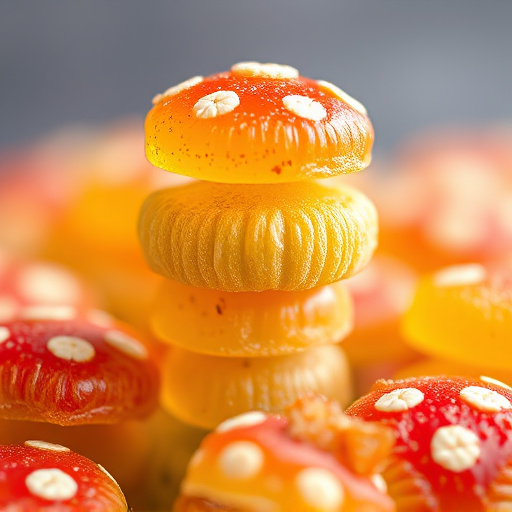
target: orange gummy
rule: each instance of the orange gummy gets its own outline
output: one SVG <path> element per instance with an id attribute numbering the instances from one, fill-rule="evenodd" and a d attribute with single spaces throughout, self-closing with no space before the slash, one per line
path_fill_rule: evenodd
<path id="1" fill-rule="evenodd" d="M 296 352 L 312 346 L 338 342 L 346 336 L 352 325 L 352 300 L 342 282 L 298 292 L 281 292 L 275 291 L 232 293 L 193 287 L 165 279 L 161 284 L 152 312 L 151 323 L 154 335 L 161 340 L 195 352 L 220 356 L 258 357 L 279 355 Z"/>
<path id="2" fill-rule="evenodd" d="M 294 69 L 287 66 L 278 66 L 274 72 L 262 77 L 258 63 L 244 63 L 253 65 L 251 76 L 235 65 L 232 70 L 205 78 L 196 77 L 174 87 L 155 98 L 155 106 L 148 114 L 145 122 L 146 154 L 152 164 L 168 171 L 210 181 L 230 183 L 279 183 L 326 177 L 361 170 L 370 163 L 373 129 L 364 107 L 338 88 L 326 82 L 299 77 L 295 69 L 292 73 L 278 73 L 281 68 Z"/>
<path id="3" fill-rule="evenodd" d="M 335 345 L 327 345 L 289 355 L 272 357 L 254 358 L 228 358 L 201 355 L 173 347 L 168 353 L 163 364 L 163 381 L 161 399 L 162 406 L 184 422 L 204 428 L 212 428 L 226 419 L 247 411 L 258 410 L 277 413 L 282 412 L 287 404 L 292 402 L 307 391 L 316 391 L 345 405 L 350 401 L 352 393 L 349 368 L 343 350 Z"/>

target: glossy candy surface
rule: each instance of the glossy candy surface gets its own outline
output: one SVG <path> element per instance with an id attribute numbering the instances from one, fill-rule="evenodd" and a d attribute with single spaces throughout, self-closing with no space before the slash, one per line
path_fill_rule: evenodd
<path id="1" fill-rule="evenodd" d="M 385 429 L 372 426 L 368 430 L 363 423 L 348 419 L 339 411 L 324 411 L 330 406 L 303 398 L 297 407 L 292 406 L 287 417 L 277 417 L 254 411 L 231 419 L 221 424 L 215 432 L 207 436 L 191 461 L 182 488 L 182 498 L 176 503 L 175 512 L 208 511 L 212 510 L 254 512 L 258 511 L 279 512 L 358 512 L 364 510 L 369 512 L 394 511 L 392 502 L 372 481 L 373 474 L 355 470 L 352 463 L 365 465 L 368 460 L 373 459 L 367 469 L 375 472 L 374 462 L 381 459 L 390 449 Z M 349 462 L 330 448 L 316 442 L 321 439 L 332 439 L 335 446 L 359 442 L 362 449 Z M 310 436 L 318 433 L 318 439 Z"/>
<path id="2" fill-rule="evenodd" d="M 167 279 L 161 283 L 152 311 L 151 323 L 153 332 L 158 339 L 194 352 L 222 356 L 264 357 L 296 352 L 312 346 L 339 342 L 352 328 L 352 302 L 348 292 L 341 282 L 300 292 L 277 292 L 273 291 L 234 293 L 191 287 Z"/>
<path id="3" fill-rule="evenodd" d="M 405 337 L 412 346 L 423 353 L 471 365 L 478 365 L 506 369 L 510 368 L 510 359 L 512 355 L 512 346 L 510 342 L 512 334 L 512 273 L 510 267 L 487 268 L 476 264 L 443 268 L 434 275 L 423 278 L 420 282 L 411 308 L 404 317 L 403 326 Z"/>
<path id="4" fill-rule="evenodd" d="M 175 348 L 169 349 L 162 368 L 162 391 L 161 400 L 162 406 L 184 422 L 204 428 L 212 428 L 231 416 L 255 409 L 276 413 L 282 412 L 285 406 L 306 392 L 315 391 L 337 400 L 342 404 L 347 404 L 352 398 L 351 376 L 345 356 L 341 348 L 337 346 L 330 345 L 312 348 L 308 350 L 284 356 L 253 358 L 233 358 L 206 356 Z"/>
<path id="5" fill-rule="evenodd" d="M 5 511 L 22 512 L 42 511 L 47 512 L 128 512 L 128 507 L 122 492 L 116 482 L 102 467 L 62 446 L 39 441 L 26 441 L 23 446 L 9 445 L 0 447 L 0 508 Z"/>
<path id="6" fill-rule="evenodd" d="M 114 423 L 124 419 L 135 418 L 147 415 L 156 405 L 159 381 L 157 368 L 146 345 L 136 339 L 132 331 L 93 311 L 88 318 L 75 318 L 73 308 L 34 307 L 23 310 L 21 319 L 0 324 L 0 417 L 7 419 L 42 421 L 64 425 Z"/>
<path id="7" fill-rule="evenodd" d="M 289 66 L 263 65 L 256 63 L 240 63 L 230 71 L 205 78 L 195 77 L 155 97 L 155 106 L 147 115 L 145 126 L 147 158 L 156 166 L 169 171 L 205 180 L 229 183 L 279 183 L 319 178 L 361 170 L 369 164 L 373 135 L 373 129 L 363 107 L 338 88 L 325 82 L 299 77 L 298 72 Z"/>
<path id="8" fill-rule="evenodd" d="M 426 377 L 395 381 L 378 381 L 370 394 L 356 401 L 346 412 L 367 421 L 379 422 L 395 429 L 396 443 L 392 457 L 383 473 L 390 494 L 396 501 L 398 512 L 492 512 L 512 508 L 511 476 L 512 458 L 512 391 L 507 387 L 488 380 L 451 377 Z"/>
<path id="9" fill-rule="evenodd" d="M 171 279 L 195 286 L 235 292 L 274 290 L 289 291 L 302 290 L 331 283 L 350 276 L 364 267 L 371 257 L 377 243 L 377 214 L 373 205 L 364 195 L 349 187 L 327 187 L 317 183 L 301 183 L 274 185 L 229 185 L 197 182 L 190 185 L 163 190 L 150 196 L 143 206 L 139 223 L 139 234 L 146 259 L 154 271 Z"/>

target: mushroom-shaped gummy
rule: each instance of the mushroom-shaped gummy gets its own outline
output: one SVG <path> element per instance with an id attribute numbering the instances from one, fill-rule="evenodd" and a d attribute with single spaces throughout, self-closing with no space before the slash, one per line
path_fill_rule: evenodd
<path id="1" fill-rule="evenodd" d="M 373 129 L 364 107 L 333 84 L 301 77 L 296 69 L 289 66 L 244 62 L 235 65 L 228 71 L 204 78 L 197 76 L 169 89 L 154 98 L 155 107 L 149 112 L 145 122 L 146 154 L 151 163 L 162 169 L 200 179 L 229 183 L 278 183 L 326 177 L 361 170 L 369 164 L 373 135 Z"/>
<path id="2" fill-rule="evenodd" d="M 383 491 L 375 474 L 391 447 L 392 436 L 385 428 L 352 419 L 344 415 L 336 404 L 316 396 L 307 396 L 298 400 L 288 411 L 286 416 L 273 416 L 255 411 L 230 419 L 220 425 L 215 432 L 206 437 L 191 461 L 182 488 L 182 493 L 175 506 L 175 512 L 237 511 L 300 512 L 353 512 L 365 510 L 376 512 L 395 511 L 392 501 Z"/>
<path id="3" fill-rule="evenodd" d="M 471 365 L 479 365 L 509 370 L 512 353 L 512 345 L 510 341 L 512 334 L 512 267 L 510 263 L 493 265 L 469 264 L 446 267 L 420 280 L 412 305 L 403 318 L 403 327 L 406 339 L 415 348 L 427 354 Z"/>
<path id="4" fill-rule="evenodd" d="M 48 512 L 128 512 L 128 507 L 123 494 L 116 482 L 104 468 L 88 459 L 73 452 L 63 446 L 35 440 L 26 441 L 24 445 L 14 445 L 0 446 L 0 509 L 4 511 L 23 512 L 41 511 Z"/>
<path id="5" fill-rule="evenodd" d="M 370 393 L 357 401 L 347 410 L 348 414 L 370 422 L 378 422 L 394 429 L 396 443 L 383 476 L 388 486 L 389 494 L 395 499 L 398 512 L 494 512 L 512 509 L 512 389 L 489 378 L 473 379 L 440 376 L 417 378 L 395 381 L 378 381 Z"/>
<path id="6" fill-rule="evenodd" d="M 64 425 L 111 423 L 144 416 L 150 413 L 156 405 L 158 392 L 158 371 L 147 346 L 137 339 L 133 332 L 96 311 L 92 311 L 87 318 L 75 318 L 73 308 L 32 307 L 22 311 L 20 319 L 0 324 L 0 418 L 49 422 Z"/>
<path id="7" fill-rule="evenodd" d="M 80 310 L 85 310 L 92 306 L 93 298 L 90 291 L 82 281 L 66 268 L 58 264 L 40 261 L 30 261 L 19 259 L 0 247 L 0 323 L 12 320 L 20 313 L 23 308 L 30 306 L 72 306 Z"/>

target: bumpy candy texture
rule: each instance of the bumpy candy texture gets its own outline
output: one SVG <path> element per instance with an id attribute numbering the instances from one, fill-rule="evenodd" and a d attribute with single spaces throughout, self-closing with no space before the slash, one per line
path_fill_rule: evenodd
<path id="1" fill-rule="evenodd" d="M 188 286 L 166 279 L 161 285 L 153 307 L 151 322 L 153 332 L 158 339 L 191 351 L 218 356 L 259 357 L 279 355 L 296 352 L 312 346 L 339 342 L 352 328 L 352 303 L 350 295 L 342 283 L 337 283 L 299 292 L 278 292 L 274 291 L 258 292 L 232 293 Z"/>
<path id="2" fill-rule="evenodd" d="M 378 381 L 371 393 L 355 402 L 346 412 L 367 421 L 378 422 L 393 428 L 397 443 L 382 477 L 387 481 L 389 494 L 396 500 L 397 512 L 495 512 L 509 510 L 512 506 L 512 392 L 509 388 L 489 379 L 470 379 L 455 377 L 425 377 L 396 381 Z"/>
<path id="3" fill-rule="evenodd" d="M 386 433 L 379 432 L 382 427 L 371 427 L 371 434 L 364 424 L 334 411 L 324 411 L 330 404 L 319 404 L 316 400 L 302 399 L 297 406 L 292 406 L 287 417 L 274 417 L 255 411 L 227 420 L 205 439 L 191 461 L 182 488 L 182 495 L 175 508 L 175 512 L 237 511 L 300 512 L 394 512 L 393 502 L 375 484 L 371 474 L 355 470 L 351 463 L 347 464 L 319 440 L 335 438 L 339 446 L 356 439 L 364 448 L 350 461 L 357 464 L 379 459 L 377 453 L 387 454 L 390 447 Z M 368 468 L 374 469 L 372 462 Z"/>
<path id="4" fill-rule="evenodd" d="M 233 67 L 231 71 L 204 78 L 196 77 L 174 87 L 155 98 L 155 106 L 148 114 L 145 122 L 146 154 L 151 163 L 165 170 L 205 180 L 229 183 L 279 183 L 326 177 L 361 170 L 369 164 L 373 137 L 373 129 L 363 107 L 335 86 L 326 82 L 299 77 L 298 72 L 289 66 L 263 65 L 256 63 L 242 63 Z"/>
<path id="5" fill-rule="evenodd" d="M 128 506 L 121 490 L 115 481 L 102 467 L 62 446 L 39 441 L 26 441 L 23 446 L 9 445 L 0 447 L 0 509 L 5 511 L 22 512 L 42 511 L 47 512 L 128 512 Z"/>
<path id="6" fill-rule="evenodd" d="M 465 363 L 471 365 L 478 365 L 506 369 L 510 368 L 512 325 L 512 273 L 510 267 L 485 268 L 481 265 L 473 264 L 445 268 L 433 275 L 423 278 L 420 282 L 411 308 L 405 316 L 403 322 L 404 334 L 412 346 L 427 354 Z"/>
<path id="7" fill-rule="evenodd" d="M 377 245 L 377 213 L 372 203 L 361 193 L 349 187 L 327 187 L 317 183 L 301 183 L 274 185 L 229 185 L 198 182 L 193 184 L 156 192 L 147 199 L 142 210 L 139 225 L 141 244 L 147 260 L 154 271 L 171 279 L 195 286 L 234 292 L 274 290 L 289 291 L 306 289 L 331 283 L 350 276 L 364 267 L 371 257 Z"/>
<path id="8" fill-rule="evenodd" d="M 136 339 L 131 331 L 116 323 L 104 323 L 106 318 L 93 311 L 89 318 L 76 319 L 71 308 L 52 308 L 34 307 L 23 312 L 23 319 L 2 323 L 0 327 L 0 417 L 7 419 L 42 421 L 64 425 L 112 423 L 149 414 L 156 405 L 159 381 L 157 368 L 146 345 Z"/>
<path id="9" fill-rule="evenodd" d="M 161 400 L 163 407 L 178 418 L 189 424 L 205 428 L 212 428 L 227 418 L 251 410 L 258 409 L 276 413 L 282 412 L 285 406 L 306 392 L 315 391 L 337 400 L 345 405 L 352 399 L 351 375 L 344 353 L 338 346 L 327 345 L 284 356 L 252 358 L 232 358 L 207 356 L 172 347 L 168 353 L 163 364 L 163 380 Z"/>

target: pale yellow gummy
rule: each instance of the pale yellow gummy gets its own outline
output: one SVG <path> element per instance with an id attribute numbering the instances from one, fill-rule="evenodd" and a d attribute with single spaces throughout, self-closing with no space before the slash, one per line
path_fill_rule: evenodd
<path id="1" fill-rule="evenodd" d="M 139 225 L 139 234 L 146 259 L 154 271 L 171 279 L 195 286 L 235 292 L 274 290 L 303 290 L 334 282 L 354 274 L 365 266 L 370 259 L 377 245 L 377 214 L 374 205 L 362 193 L 345 185 L 328 187 L 316 182 L 269 185 L 231 185 L 206 182 L 197 182 L 185 186 L 162 190 L 151 195 L 143 205 Z"/>
<path id="2" fill-rule="evenodd" d="M 276 413 L 282 413 L 284 408 L 306 392 L 315 391 L 340 402 L 342 406 L 346 406 L 352 398 L 351 378 L 348 364 L 343 350 L 338 345 L 326 345 L 285 356 L 254 358 L 231 358 L 201 355 L 173 347 L 168 353 L 163 364 L 163 378 L 161 394 L 161 403 L 164 408 L 181 420 L 192 425 L 204 428 L 213 428 L 224 420 L 242 413 L 254 410 L 261 410 Z"/>

